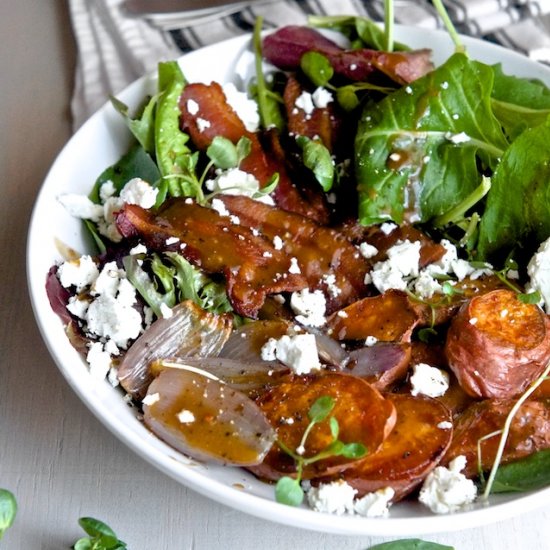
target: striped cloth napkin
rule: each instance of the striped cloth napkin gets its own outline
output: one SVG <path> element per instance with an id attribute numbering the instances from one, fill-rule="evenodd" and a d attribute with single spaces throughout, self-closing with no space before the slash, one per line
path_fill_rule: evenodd
<path id="1" fill-rule="evenodd" d="M 206 23 L 185 28 L 169 28 L 143 19 L 127 17 L 121 8 L 121 0 L 70 0 L 71 19 L 77 44 L 77 64 L 72 105 L 73 125 L 75 130 L 113 94 L 117 93 L 138 77 L 154 70 L 158 62 L 173 59 L 188 51 L 241 34 L 251 32 L 257 14 L 263 16 L 266 28 L 305 23 L 308 15 L 315 14 L 327 15 L 350 14 L 366 15 L 375 20 L 383 20 L 384 0 L 286 0 L 246 9 L 236 14 Z M 550 0 L 444 0 L 447 9 L 458 30 L 463 33 L 484 38 L 521 52 L 535 60 L 550 63 Z M 442 26 L 430 0 L 395 0 L 395 18 L 398 23 L 429 28 Z"/>

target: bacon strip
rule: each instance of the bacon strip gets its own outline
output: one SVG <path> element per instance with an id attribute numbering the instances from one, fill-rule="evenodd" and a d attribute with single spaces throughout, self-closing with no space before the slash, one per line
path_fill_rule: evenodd
<path id="1" fill-rule="evenodd" d="M 327 309 L 329 313 L 341 308 L 366 295 L 365 275 L 369 268 L 368 263 L 358 252 L 356 248 L 343 235 L 332 229 L 320 225 L 305 217 L 278 209 L 243 196 L 224 195 L 221 199 L 230 213 L 238 216 L 243 224 L 256 228 L 266 237 L 272 240 L 282 239 L 282 250 L 287 256 L 296 258 L 302 274 L 305 278 L 310 289 L 318 288 L 323 290 L 327 297 Z M 327 276 L 334 276 L 334 284 L 330 284 Z"/>
<path id="2" fill-rule="evenodd" d="M 222 216 L 216 211 L 182 198 L 166 201 L 156 214 L 135 205 L 127 205 L 117 214 L 117 225 L 123 236 L 140 235 L 151 250 L 166 250 L 166 239 L 176 237 L 181 241 L 181 253 L 188 261 L 209 273 L 222 273 L 227 280 L 227 292 L 234 309 L 238 314 L 252 318 L 256 317 L 268 294 L 297 291 L 308 286 L 306 278 L 298 273 L 289 273 L 291 262 L 289 257 L 283 250 L 276 250 L 271 242 L 261 235 L 247 227 L 233 223 L 228 216 Z"/>
<path id="3" fill-rule="evenodd" d="M 321 222 L 326 222 L 327 212 L 317 204 L 311 203 L 303 197 L 292 181 L 284 160 L 284 155 L 277 154 L 278 140 L 273 136 L 268 135 L 269 150 L 264 147 L 257 133 L 249 132 L 240 118 L 228 103 L 222 88 L 217 82 L 209 84 L 195 83 L 186 86 L 180 99 L 181 119 L 182 129 L 187 132 L 198 149 L 205 151 L 216 136 L 222 136 L 236 144 L 243 135 L 251 141 L 251 153 L 240 162 L 240 169 L 255 176 L 262 187 L 269 183 L 274 174 L 279 174 L 279 182 L 272 196 L 277 205 L 286 210 L 298 213 Z"/>

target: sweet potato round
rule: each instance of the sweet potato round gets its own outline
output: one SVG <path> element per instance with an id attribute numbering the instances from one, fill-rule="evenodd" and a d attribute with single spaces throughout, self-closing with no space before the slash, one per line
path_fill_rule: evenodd
<path id="1" fill-rule="evenodd" d="M 478 472 L 478 441 L 486 435 L 497 432 L 503 428 L 507 416 L 516 402 L 516 399 L 495 400 L 491 399 L 472 404 L 455 421 L 453 440 L 443 460 L 445 464 L 460 455 L 464 455 L 467 460 L 466 468 L 463 473 L 469 477 L 475 477 Z M 527 400 L 519 409 L 512 422 L 501 462 L 503 464 L 516 460 L 536 452 L 550 447 L 550 405 L 547 401 Z M 482 470 L 487 471 L 492 467 L 500 440 L 500 436 L 496 435 L 480 442 L 482 463 Z"/>
<path id="2" fill-rule="evenodd" d="M 297 449 L 300 445 L 302 437 L 309 423 L 308 411 L 313 403 L 320 397 L 327 396 L 334 398 L 335 404 L 331 414 L 339 422 L 339 439 L 345 443 L 361 443 L 367 447 L 369 453 L 375 452 L 387 437 L 395 423 L 395 406 L 364 380 L 350 375 L 335 373 L 324 373 L 316 376 L 295 376 L 271 389 L 258 400 L 258 404 L 276 431 L 278 440 L 283 442 L 289 449 Z M 275 444 L 266 457 L 263 463 L 250 469 L 254 474 L 263 479 L 276 480 L 285 475 L 293 475 L 297 471 L 294 459 L 284 452 Z M 355 463 L 358 459 L 340 457 L 327 458 L 303 467 L 303 479 L 335 474 Z M 315 425 L 307 439 L 303 456 L 310 457 L 324 449 L 331 443 L 332 439 L 329 423 L 325 421 Z"/>
<path id="3" fill-rule="evenodd" d="M 496 290 L 474 298 L 462 306 L 450 326 L 447 337 L 445 351 L 451 368 L 463 389 L 472 397 L 493 398 L 507 398 L 521 393 L 542 373 L 550 358 L 550 320 L 537 305 L 522 303 L 512 290 Z"/>
<path id="4" fill-rule="evenodd" d="M 397 413 L 397 420 L 394 428 L 379 450 L 371 454 L 357 465 L 345 470 L 341 476 L 358 491 L 358 496 L 389 486 L 395 490 L 394 501 L 400 500 L 422 482 L 429 472 L 437 466 L 450 445 L 453 431 L 450 411 L 436 399 L 424 396 L 414 397 L 408 394 L 390 394 L 387 398 L 394 403 Z"/>

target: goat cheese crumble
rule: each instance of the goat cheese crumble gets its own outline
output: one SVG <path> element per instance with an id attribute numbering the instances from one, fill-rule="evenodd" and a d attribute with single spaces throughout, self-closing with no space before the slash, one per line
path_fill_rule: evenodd
<path id="1" fill-rule="evenodd" d="M 290 300 L 290 305 L 296 316 L 296 321 L 306 326 L 318 327 L 323 326 L 326 322 L 325 314 L 326 312 L 326 298 L 321 290 L 310 291 L 307 287 L 303 290 L 292 293 Z"/>
<path id="2" fill-rule="evenodd" d="M 291 336 L 285 334 L 280 339 L 270 338 L 261 349 L 261 358 L 266 361 L 278 360 L 290 368 L 297 374 L 307 374 L 314 370 L 321 370 L 321 365 L 319 359 L 315 336 L 309 333 L 307 334 L 299 334 Z"/>
<path id="3" fill-rule="evenodd" d="M 456 512 L 468 504 L 472 503 L 475 499 L 477 494 L 477 488 L 473 481 L 465 477 L 461 472 L 464 468 L 466 464 L 466 458 L 462 455 L 457 457 L 449 463 L 449 467 L 438 466 L 429 474 L 424 482 L 419 495 L 419 501 L 426 506 L 433 512 L 437 514 L 444 514 Z"/>
<path id="4" fill-rule="evenodd" d="M 411 393 L 414 397 L 420 394 L 432 397 L 438 397 L 445 394 L 449 387 L 449 373 L 424 363 L 419 363 L 413 366 L 413 374 L 410 379 L 411 387 Z"/>

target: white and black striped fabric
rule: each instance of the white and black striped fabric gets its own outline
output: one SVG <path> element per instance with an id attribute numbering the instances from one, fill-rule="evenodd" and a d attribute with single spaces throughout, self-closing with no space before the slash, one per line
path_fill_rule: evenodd
<path id="1" fill-rule="evenodd" d="M 200 47 L 251 31 L 256 17 L 262 15 L 266 28 L 305 23 L 308 15 L 315 14 L 325 15 L 352 14 L 366 15 L 375 20 L 383 20 L 383 0 L 283 0 L 265 5 L 259 5 L 205 24 L 168 30 L 161 29 L 150 21 L 127 17 L 120 8 L 121 0 L 70 0 L 71 17 L 78 48 L 77 67 L 72 105 L 74 128 L 78 128 L 84 120 L 105 102 L 109 94 L 117 93 L 136 78 L 155 69 L 158 61 L 173 59 L 184 53 Z M 550 0 L 444 0 L 445 5 L 459 32 L 488 39 L 521 52 L 538 61 L 550 63 Z M 442 26 L 433 6 L 429 0 L 395 0 L 395 18 L 398 23 L 433 28 Z"/>

